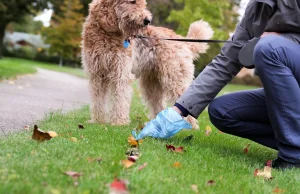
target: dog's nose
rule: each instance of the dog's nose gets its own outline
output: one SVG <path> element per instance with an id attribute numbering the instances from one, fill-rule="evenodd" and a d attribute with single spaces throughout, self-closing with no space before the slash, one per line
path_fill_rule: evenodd
<path id="1" fill-rule="evenodd" d="M 144 25 L 146 25 L 146 26 L 152 22 L 148 19 L 146 17 L 144 20 Z"/>

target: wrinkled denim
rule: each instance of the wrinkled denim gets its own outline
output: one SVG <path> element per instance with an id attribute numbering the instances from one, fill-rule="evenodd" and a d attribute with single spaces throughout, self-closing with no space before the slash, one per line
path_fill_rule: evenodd
<path id="1" fill-rule="evenodd" d="M 278 150 L 278 156 L 287 161 L 295 163 L 300 161 L 300 68 L 300 45 L 292 41 L 281 36 L 271 35 L 267 35 L 260 40 L 256 46 L 254 52 L 254 62 L 257 74 L 260 78 L 264 88 L 255 90 L 245 91 L 230 94 L 222 96 L 213 100 L 209 107 L 209 113 L 212 123 L 223 132 L 250 139 L 265 146 Z"/>

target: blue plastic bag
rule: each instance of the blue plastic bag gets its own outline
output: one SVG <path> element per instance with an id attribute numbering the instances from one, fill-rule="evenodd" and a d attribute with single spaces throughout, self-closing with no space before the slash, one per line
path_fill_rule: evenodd
<path id="1" fill-rule="evenodd" d="M 191 124 L 186 121 L 182 118 L 180 114 L 178 114 L 173 108 L 169 108 L 167 109 L 162 111 L 157 115 L 155 119 L 151 120 L 142 130 L 138 135 L 135 130 L 133 132 L 132 130 L 132 135 L 138 140 L 142 139 L 148 136 L 150 136 L 156 138 L 161 138 L 165 139 L 171 137 L 176 134 L 183 129 L 190 129 L 192 128 Z"/>

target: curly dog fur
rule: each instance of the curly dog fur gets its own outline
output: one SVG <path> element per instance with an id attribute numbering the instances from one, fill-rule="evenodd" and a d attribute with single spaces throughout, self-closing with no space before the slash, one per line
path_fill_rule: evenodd
<path id="1" fill-rule="evenodd" d="M 152 37 L 152 39 L 135 39 L 133 51 L 133 72 L 139 80 L 139 84 L 144 98 L 150 110 L 150 117 L 153 118 L 162 110 L 166 108 L 166 102 L 174 103 L 193 81 L 194 75 L 194 66 L 193 61 L 198 58 L 200 53 L 205 53 L 208 48 L 207 43 L 191 43 L 161 40 L 158 38 L 183 38 L 183 37 L 168 29 L 160 27 L 148 26 L 141 34 L 148 37 Z M 201 21 L 196 21 L 190 25 L 189 31 L 187 37 L 193 39 L 209 39 L 213 36 L 213 31 L 207 22 Z M 190 116 L 186 119 L 193 125 L 193 128 L 198 129 L 197 120 Z"/>
<path id="2" fill-rule="evenodd" d="M 142 95 L 150 110 L 150 117 L 152 118 L 159 112 L 165 108 L 167 102 L 174 102 L 187 88 L 191 83 L 194 77 L 194 66 L 193 61 L 208 49 L 208 45 L 204 43 L 187 43 L 159 40 L 156 38 L 183 38 L 171 30 L 165 28 L 152 26 L 145 27 L 152 18 L 151 14 L 146 8 L 146 0 L 94 0 L 90 5 L 89 15 L 84 25 L 82 47 L 83 65 L 90 78 L 90 90 L 92 98 L 91 112 L 92 122 L 106 123 L 114 125 L 124 125 L 130 122 L 129 118 L 132 89 L 130 84 L 136 77 L 139 78 L 139 83 L 142 93 Z M 191 23 L 187 38 L 209 39 L 213 35 L 213 31 L 207 23 L 202 21 Z M 137 39 L 132 40 L 132 46 L 127 49 L 123 48 L 123 41 L 138 34 L 151 37 L 154 39 Z M 188 121 L 192 124 L 194 128 L 198 128 L 197 120 L 188 116 Z"/>
<path id="3" fill-rule="evenodd" d="M 151 13 L 146 8 L 146 0 L 93 0 L 90 5 L 89 14 L 85 22 L 82 37 L 83 37 L 82 48 L 82 61 L 84 69 L 88 73 L 90 90 L 92 100 L 91 109 L 91 122 L 106 123 L 113 125 L 127 125 L 130 121 L 129 117 L 132 92 L 130 83 L 135 79 L 131 71 L 132 67 L 131 50 L 123 48 L 123 41 L 133 34 L 137 34 L 140 28 L 141 29 L 151 21 L 152 17 Z"/>

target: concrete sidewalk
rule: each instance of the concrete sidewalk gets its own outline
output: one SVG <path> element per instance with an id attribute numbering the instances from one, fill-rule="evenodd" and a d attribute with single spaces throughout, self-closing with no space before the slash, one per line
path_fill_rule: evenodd
<path id="1" fill-rule="evenodd" d="M 48 113 L 54 110 L 62 110 L 63 112 L 79 108 L 90 103 L 88 89 L 88 80 L 76 77 L 65 73 L 61 73 L 42 69 L 38 69 L 38 73 L 33 75 L 26 75 L 14 81 L 4 81 L 0 82 L 0 135 L 6 134 L 12 132 L 18 131 L 23 128 L 24 125 L 32 125 L 38 120 L 42 119 Z"/>

